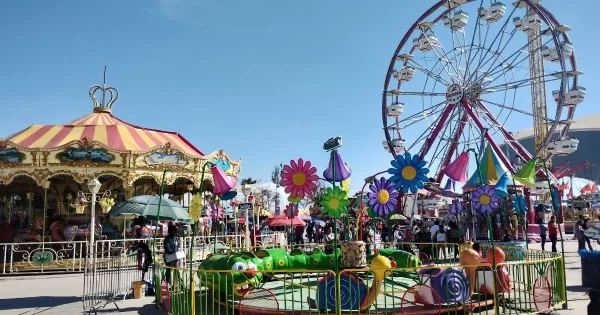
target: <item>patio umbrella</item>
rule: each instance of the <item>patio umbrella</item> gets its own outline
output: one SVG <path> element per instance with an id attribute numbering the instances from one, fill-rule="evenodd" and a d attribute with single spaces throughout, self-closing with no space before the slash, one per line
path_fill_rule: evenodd
<path id="1" fill-rule="evenodd" d="M 409 219 L 405 216 L 401 214 L 394 214 L 390 216 L 389 220 L 401 220 L 405 221 Z"/>
<path id="2" fill-rule="evenodd" d="M 286 216 L 277 216 L 268 220 L 263 224 L 266 226 L 291 226 L 289 225 L 296 226 L 302 226 L 306 225 L 306 223 L 297 217 L 295 217 L 291 219 Z"/>
<path id="3" fill-rule="evenodd" d="M 315 226 L 325 227 L 324 226 L 326 225 L 324 221 L 320 220 L 316 220 L 313 222 Z"/>
<path id="4" fill-rule="evenodd" d="M 129 215 L 143 216 L 151 220 L 162 219 L 176 221 L 174 220 L 190 222 L 191 220 L 188 213 L 181 205 L 174 201 L 167 198 L 162 198 L 160 210 L 160 217 L 157 219 L 159 201 L 160 197 L 156 195 L 140 195 L 142 196 L 137 196 L 116 205 L 107 213 L 112 216 Z"/>

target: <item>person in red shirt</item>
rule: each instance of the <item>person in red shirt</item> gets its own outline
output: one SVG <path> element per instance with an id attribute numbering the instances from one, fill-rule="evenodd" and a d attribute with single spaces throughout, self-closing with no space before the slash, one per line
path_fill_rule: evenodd
<path id="1" fill-rule="evenodd" d="M 557 248 L 556 248 L 558 233 L 559 233 L 558 228 L 559 228 L 555 216 L 551 216 L 551 218 L 548 224 L 548 233 L 552 246 L 552 252 L 557 252 Z"/>

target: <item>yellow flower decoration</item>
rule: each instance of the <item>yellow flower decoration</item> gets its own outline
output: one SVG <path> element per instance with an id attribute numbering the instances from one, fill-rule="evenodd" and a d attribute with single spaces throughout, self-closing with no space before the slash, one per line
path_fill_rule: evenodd
<path id="1" fill-rule="evenodd" d="M 342 190 L 347 191 L 345 192 L 350 193 L 350 191 L 351 185 L 350 187 L 351 182 L 350 178 L 347 178 L 347 179 L 341 182 L 341 184 Z"/>
<path id="2" fill-rule="evenodd" d="M 201 215 L 202 205 L 202 197 L 200 193 L 196 193 L 198 194 L 193 195 L 191 202 L 189 206 L 189 213 L 191 220 L 195 222 L 199 219 Z"/>
<path id="3" fill-rule="evenodd" d="M 347 208 L 350 202 L 347 197 L 347 192 L 337 186 L 334 188 L 328 188 L 326 193 L 322 197 L 320 204 L 323 208 L 322 211 L 332 217 L 340 218 L 342 214 L 346 214 L 349 210 Z"/>

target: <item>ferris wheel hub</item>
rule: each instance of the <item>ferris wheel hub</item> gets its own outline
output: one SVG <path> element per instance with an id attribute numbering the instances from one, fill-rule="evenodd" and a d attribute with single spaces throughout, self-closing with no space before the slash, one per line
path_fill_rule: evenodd
<path id="1" fill-rule="evenodd" d="M 455 105 L 459 103 L 462 99 L 464 95 L 464 91 L 460 84 L 450 84 L 447 89 L 446 96 L 447 103 L 450 105 Z"/>

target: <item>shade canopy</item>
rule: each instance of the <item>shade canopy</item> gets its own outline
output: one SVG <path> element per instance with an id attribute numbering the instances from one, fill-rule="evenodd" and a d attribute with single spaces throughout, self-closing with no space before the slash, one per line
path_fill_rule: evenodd
<path id="1" fill-rule="evenodd" d="M 161 203 L 160 212 L 160 216 L 159 218 L 158 208 L 160 197 L 156 195 L 141 195 L 119 203 L 110 210 L 108 214 L 112 216 L 129 215 L 143 216 L 151 220 L 168 220 L 191 221 L 190 216 L 182 206 L 176 202 L 167 198 L 163 197 Z"/>
<path id="2" fill-rule="evenodd" d="M 266 226 L 303 226 L 307 224 L 299 218 L 295 217 L 291 219 L 286 216 L 277 216 L 267 220 L 264 224 Z"/>

